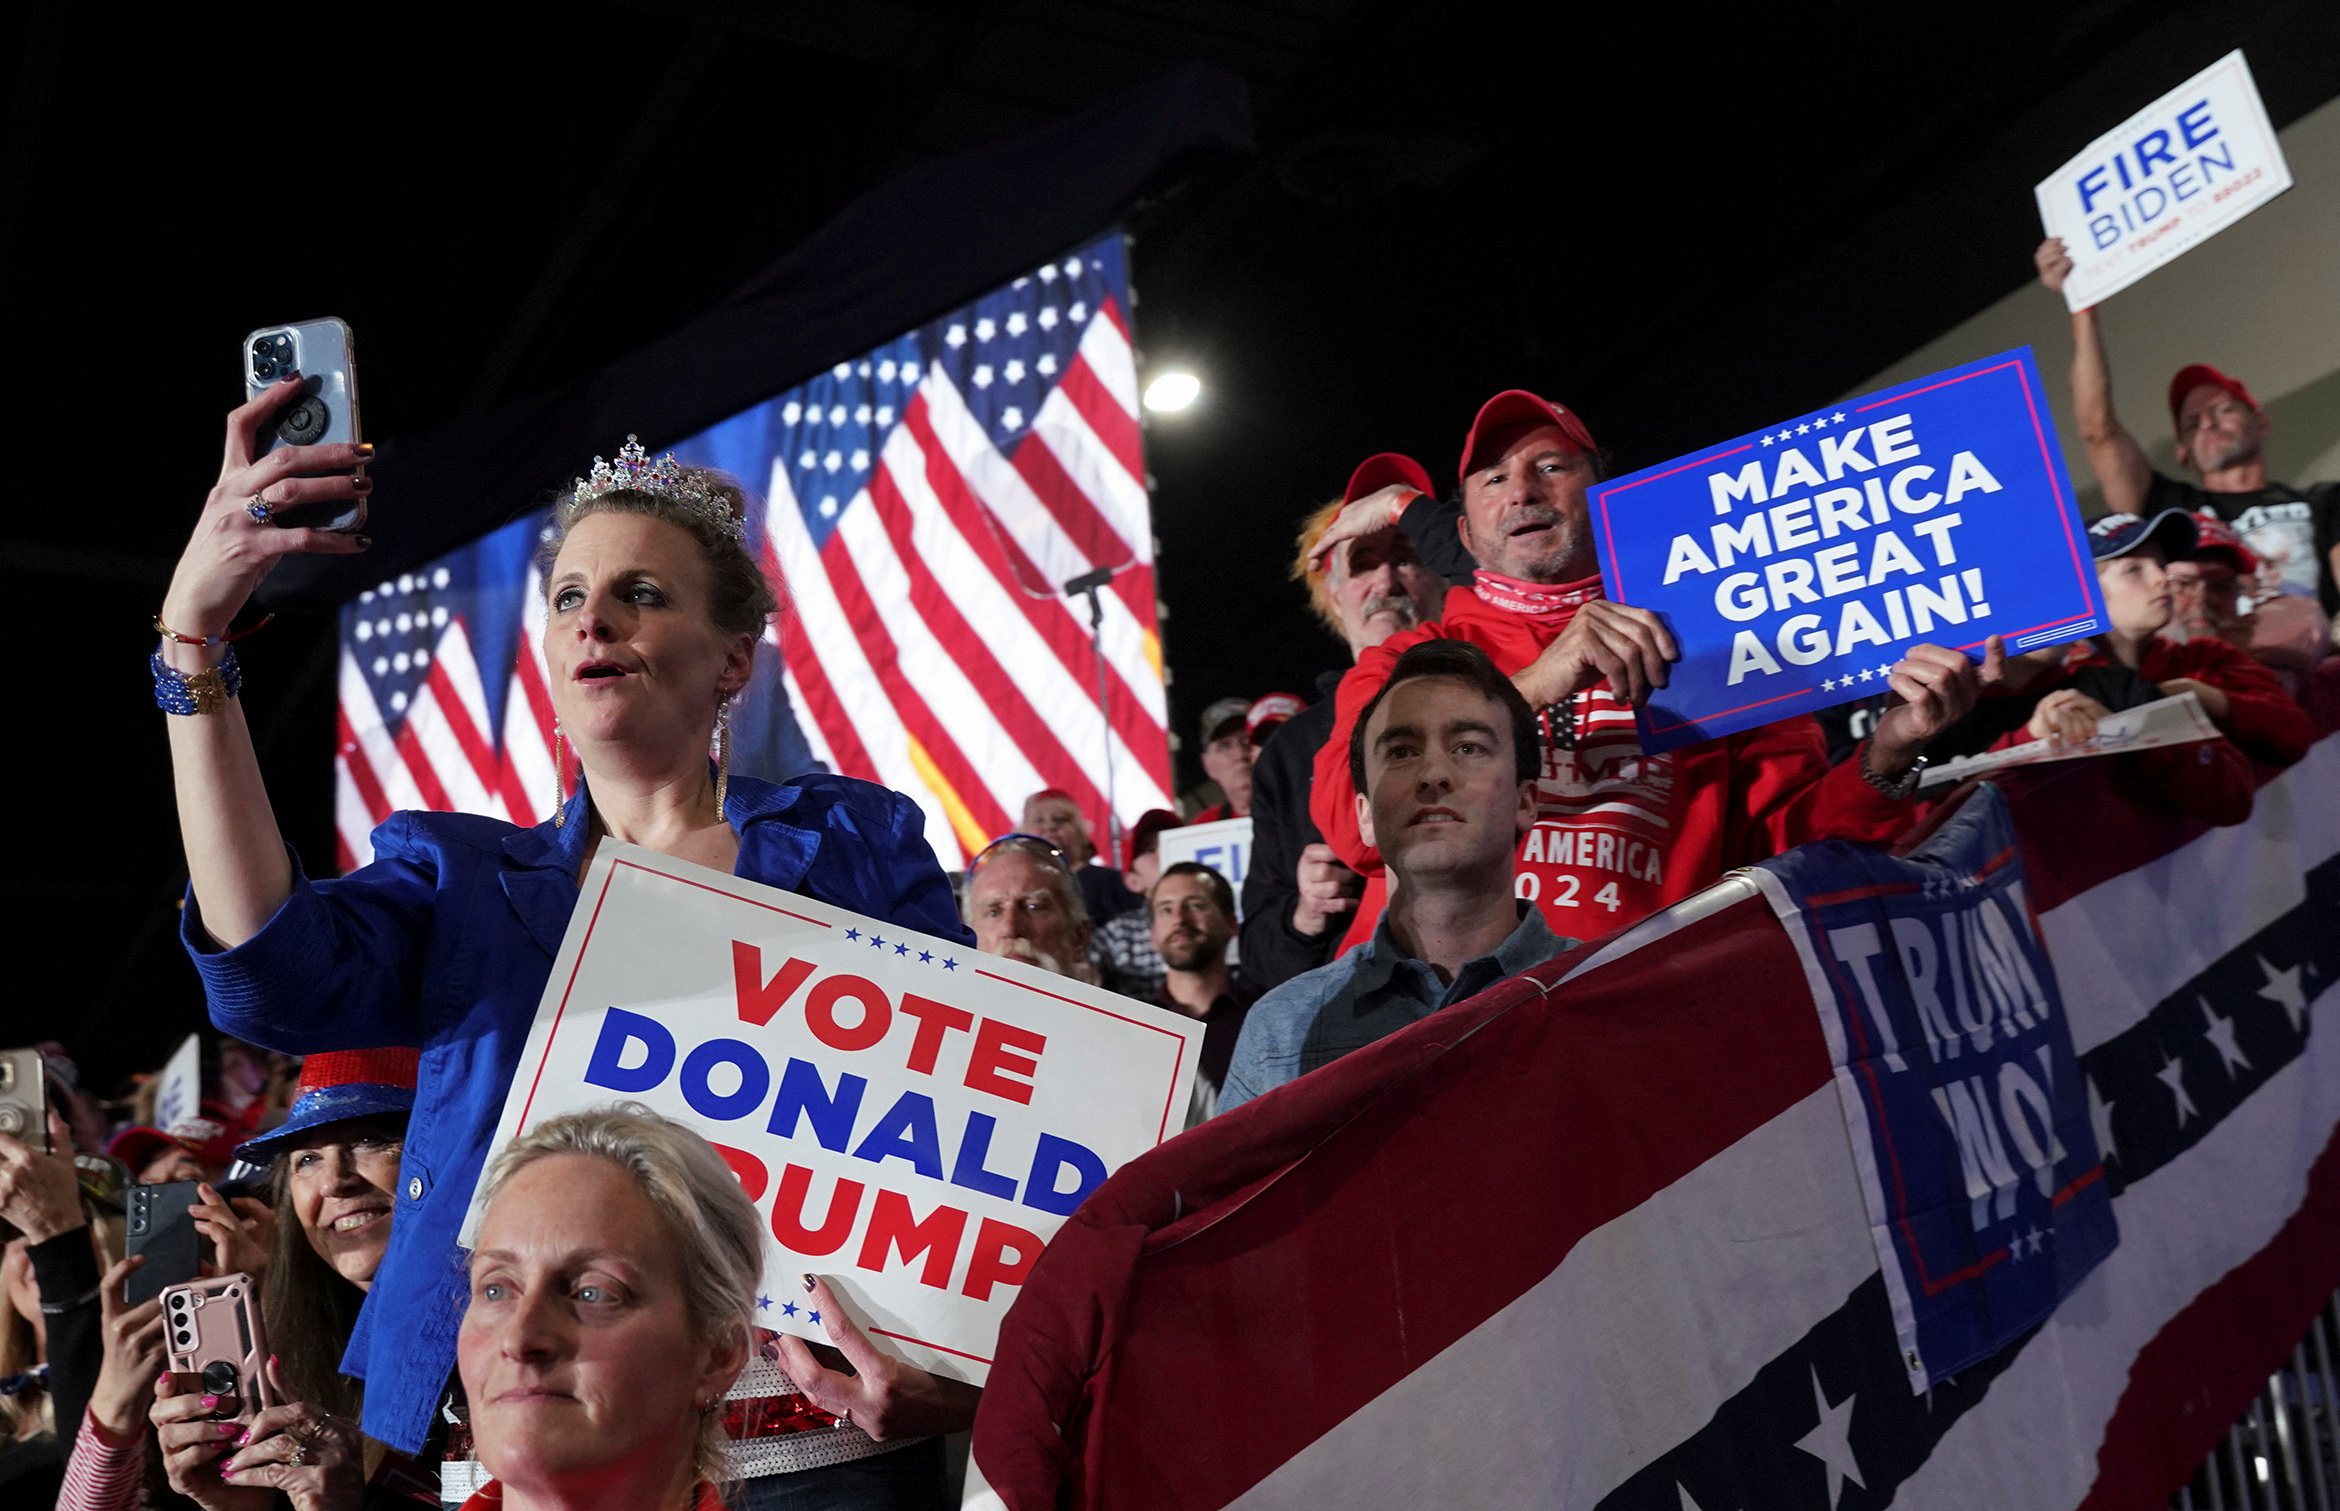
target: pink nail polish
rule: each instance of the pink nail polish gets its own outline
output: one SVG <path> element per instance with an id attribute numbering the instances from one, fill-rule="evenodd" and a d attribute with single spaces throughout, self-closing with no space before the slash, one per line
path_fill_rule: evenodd
<path id="1" fill-rule="evenodd" d="M 222 1459 L 220 1465 L 220 1472 L 224 1475 L 234 1472 L 234 1460 L 232 1456 Z"/>
<path id="2" fill-rule="evenodd" d="M 247 1427 L 240 1432 L 234 1440 L 235 1445 L 240 1447 L 248 1443 L 251 1438 L 251 1429 Z"/>
<path id="3" fill-rule="evenodd" d="M 221 1398 L 216 1395 L 207 1394 L 201 1398 L 200 1404 L 205 1411 L 216 1410 Z"/>

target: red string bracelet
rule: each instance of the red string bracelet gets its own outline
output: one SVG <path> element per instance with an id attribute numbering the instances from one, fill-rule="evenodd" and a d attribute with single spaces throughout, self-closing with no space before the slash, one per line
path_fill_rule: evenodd
<path id="1" fill-rule="evenodd" d="M 274 612 L 264 614 L 261 620 L 244 630 L 215 637 L 192 637 L 183 634 L 166 625 L 157 613 L 153 620 L 154 628 L 167 639 L 185 645 L 204 647 L 223 645 L 246 637 L 266 627 L 274 618 Z"/>

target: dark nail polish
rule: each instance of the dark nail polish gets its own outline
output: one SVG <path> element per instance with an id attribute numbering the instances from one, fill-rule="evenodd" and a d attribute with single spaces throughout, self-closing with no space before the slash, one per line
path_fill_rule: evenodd
<path id="1" fill-rule="evenodd" d="M 299 382 L 303 376 L 298 368 L 286 368 L 281 381 L 288 382 Z"/>
<path id="2" fill-rule="evenodd" d="M 359 547 L 362 550 L 369 549 L 374 542 L 370 536 L 360 535 L 355 538 Z"/>
<path id="3" fill-rule="evenodd" d="M 811 1274 L 804 1274 L 801 1278 L 805 1290 L 809 1293 L 815 1289 L 816 1277 Z"/>

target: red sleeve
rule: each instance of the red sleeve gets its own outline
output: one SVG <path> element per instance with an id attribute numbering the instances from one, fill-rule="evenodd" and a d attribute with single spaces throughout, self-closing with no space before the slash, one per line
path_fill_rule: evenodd
<path id="1" fill-rule="evenodd" d="M 2173 646 L 2157 681 L 2186 676 L 2225 693 L 2229 706 L 2227 718 L 2217 721 L 2223 732 L 2248 755 L 2279 767 L 2292 765 L 2305 754 L 2315 737 L 2311 719 L 2273 673 L 2245 652 L 2222 641 L 2204 638 Z"/>
<path id="2" fill-rule="evenodd" d="M 1432 623 L 1394 637 L 1363 652 L 1337 688 L 1333 729 L 1318 750 L 1314 762 L 1310 814 L 1322 836 L 1343 862 L 1363 875 L 1380 871 L 1383 864 L 1378 850 L 1363 843 L 1356 816 L 1355 793 L 1347 755 L 1358 715 L 1379 691 L 1399 656 L 1413 645 L 1444 634 L 1440 626 Z"/>
<path id="3" fill-rule="evenodd" d="M 2246 821 L 2251 816 L 2257 784 L 2250 759 L 2228 739 L 2218 738 L 2115 755 L 2111 760 L 2111 786 L 2130 802 L 2169 809 L 2217 827 L 2232 826 Z"/>
<path id="4" fill-rule="evenodd" d="M 1725 866 L 1749 865 L 1818 839 L 1843 839 L 1878 845 L 1888 844 L 1915 823 L 1921 809 L 1915 800 L 1890 800 L 1862 777 L 1858 765 L 1868 746 L 1865 740 L 1852 758 L 1832 768 L 1827 761 L 1825 740 L 1817 721 L 1807 714 L 1731 736 L 1731 833 L 1726 844 Z"/>

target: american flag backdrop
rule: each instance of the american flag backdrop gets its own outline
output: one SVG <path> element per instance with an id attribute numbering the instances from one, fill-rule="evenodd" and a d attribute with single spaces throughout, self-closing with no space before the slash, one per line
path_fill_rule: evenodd
<path id="1" fill-rule="evenodd" d="M 1025 797 L 1049 785 L 1074 793 L 1101 832 L 1108 801 L 1125 823 L 1172 797 L 1126 260 L 1116 232 L 672 448 L 683 461 L 732 471 L 759 497 L 749 534 L 784 602 L 748 693 L 734 709 L 734 769 L 779 780 L 816 765 L 886 784 L 919 802 L 937 855 L 948 867 L 1017 823 Z M 530 562 L 549 520 L 541 507 L 429 567 L 371 588 L 343 610 L 337 781 L 338 860 L 345 870 L 371 859 L 370 829 L 398 808 L 459 809 L 533 825 L 553 808 L 552 711 L 539 648 L 544 609 Z M 1112 573 L 1101 595 L 1102 679 L 1085 598 L 1064 596 L 1062 584 L 1101 568 Z"/>

